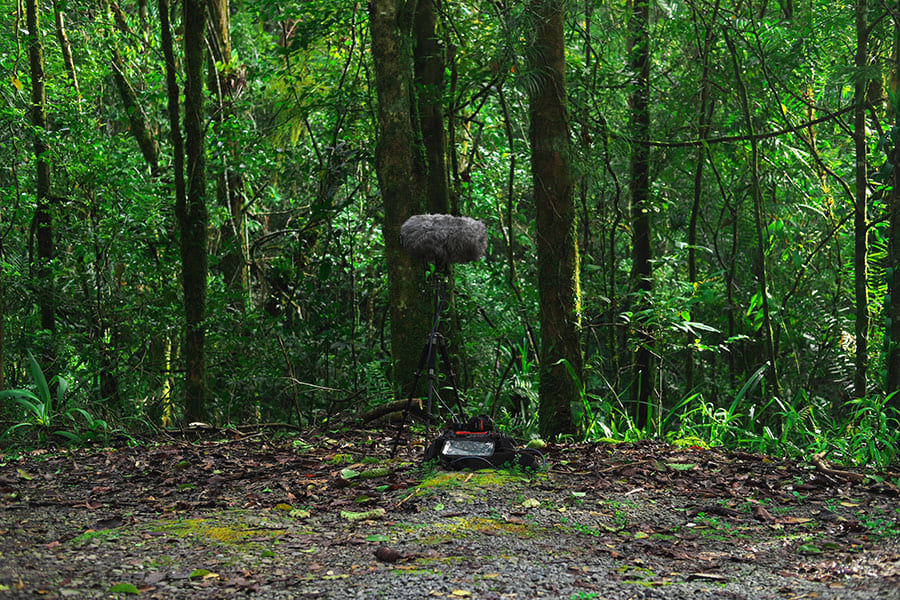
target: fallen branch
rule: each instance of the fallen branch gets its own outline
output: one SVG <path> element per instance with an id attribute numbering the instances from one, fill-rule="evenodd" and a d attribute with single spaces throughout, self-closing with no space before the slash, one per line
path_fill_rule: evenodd
<path id="1" fill-rule="evenodd" d="M 812 463 L 821 471 L 829 475 L 843 478 L 843 479 L 856 482 L 861 482 L 865 480 L 867 476 L 865 474 L 842 470 L 832 468 L 827 465 L 824 459 L 825 453 L 820 453 L 812 455 Z"/>

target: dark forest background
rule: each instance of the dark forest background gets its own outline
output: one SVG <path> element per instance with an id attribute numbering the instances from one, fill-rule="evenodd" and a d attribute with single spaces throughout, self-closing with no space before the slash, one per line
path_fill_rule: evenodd
<path id="1" fill-rule="evenodd" d="M 489 252 L 477 262 L 455 266 L 446 333 L 468 412 L 485 412 L 521 436 L 630 439 L 658 436 L 695 445 L 716 444 L 787 453 L 827 452 L 845 463 L 886 464 L 897 458 L 900 373 L 900 197 L 897 192 L 900 6 L 892 0 L 509 1 L 505 0 L 205 0 L 3 0 L 0 22 L 0 389 L 7 389 L 0 408 L 6 442 L 35 443 L 61 437 L 83 442 L 203 421 L 221 426 L 284 422 L 303 428 L 353 416 L 403 397 L 429 323 L 431 285 L 423 268 L 404 257 L 395 230 L 409 214 L 441 212 L 471 216 L 488 225 Z"/>

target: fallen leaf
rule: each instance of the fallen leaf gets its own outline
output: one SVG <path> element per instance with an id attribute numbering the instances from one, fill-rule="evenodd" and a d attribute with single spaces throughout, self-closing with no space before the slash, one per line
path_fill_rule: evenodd
<path id="1" fill-rule="evenodd" d="M 813 521 L 813 519 L 802 517 L 791 517 L 782 517 L 777 519 L 777 522 L 785 524 L 800 524 L 809 523 Z"/>
<path id="2" fill-rule="evenodd" d="M 369 479 L 383 477 L 390 475 L 391 472 L 389 468 L 383 467 L 381 468 L 376 468 L 364 471 L 359 474 L 360 477 L 364 479 Z"/>
<path id="3" fill-rule="evenodd" d="M 697 466 L 695 463 L 666 463 L 666 466 L 674 470 L 679 471 L 685 471 L 693 469 Z"/>
<path id="4" fill-rule="evenodd" d="M 798 552 L 802 554 L 822 554 L 822 550 L 818 547 L 812 544 L 804 544 L 798 547 Z"/>
<path id="5" fill-rule="evenodd" d="M 128 594 L 137 595 L 140 593 L 138 589 L 134 584 L 128 583 L 119 583 L 110 587 L 108 591 L 112 593 Z"/>
<path id="6" fill-rule="evenodd" d="M 696 573 L 691 573 L 688 577 L 688 581 L 696 580 L 719 581 L 723 582 L 728 581 L 728 577 L 719 574 L 711 573 L 698 572 Z"/>
<path id="7" fill-rule="evenodd" d="M 360 473 L 350 468 L 346 468 L 340 471 L 340 477 L 345 480 L 349 480 L 354 478 L 359 477 Z"/>
<path id="8" fill-rule="evenodd" d="M 190 579 L 201 579 L 212 573 L 209 570 L 200 568 L 202 569 L 195 569 L 189 576 Z"/>
<path id="9" fill-rule="evenodd" d="M 384 517 L 386 513 L 385 509 L 380 507 L 372 510 L 363 512 L 341 511 L 341 518 L 352 522 L 360 520 L 373 519 Z"/>

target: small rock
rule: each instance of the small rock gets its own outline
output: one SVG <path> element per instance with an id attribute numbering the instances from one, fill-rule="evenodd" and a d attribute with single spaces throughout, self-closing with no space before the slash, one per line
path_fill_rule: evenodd
<path id="1" fill-rule="evenodd" d="M 382 562 L 393 563 L 403 557 L 403 553 L 391 548 L 385 546 L 381 546 L 374 551 L 375 557 Z"/>

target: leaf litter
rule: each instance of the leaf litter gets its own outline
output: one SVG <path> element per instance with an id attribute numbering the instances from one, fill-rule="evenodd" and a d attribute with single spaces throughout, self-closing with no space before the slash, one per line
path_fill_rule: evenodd
<path id="1" fill-rule="evenodd" d="M 900 499 L 893 474 L 867 475 L 829 468 L 820 456 L 805 463 L 734 451 L 680 448 L 656 442 L 551 445 L 543 449 L 550 469 L 543 473 L 447 473 L 431 471 L 421 466 L 422 440 L 404 447 L 390 459 L 392 432 L 354 430 L 276 439 L 172 441 L 135 447 L 79 449 L 0 457 L 0 596 L 12 598 L 175 598 L 455 598 L 781 598 L 900 599 Z"/>

